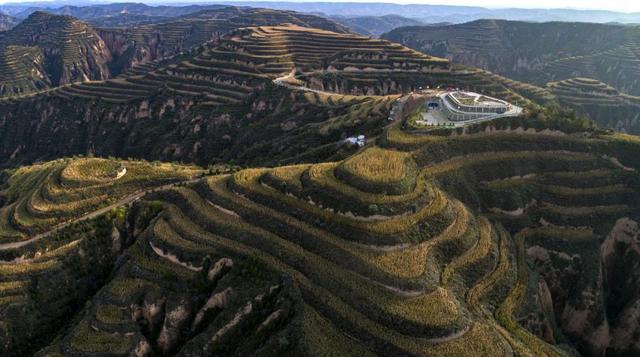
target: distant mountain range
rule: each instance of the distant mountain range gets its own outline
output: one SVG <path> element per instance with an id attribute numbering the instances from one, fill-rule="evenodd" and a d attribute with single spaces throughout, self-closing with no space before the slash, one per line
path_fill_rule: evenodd
<path id="1" fill-rule="evenodd" d="M 125 13 L 129 15 L 157 17 L 178 16 L 201 10 L 218 8 L 222 4 L 241 6 L 260 7 L 309 13 L 322 14 L 333 17 L 361 17 L 393 15 L 410 18 L 426 23 L 461 23 L 487 18 L 538 22 L 553 21 L 593 22 L 604 23 L 640 23 L 640 13 L 624 13 L 596 10 L 550 9 L 523 9 L 517 8 L 495 9 L 473 6 L 424 5 L 413 4 L 407 5 L 384 3 L 283 2 L 267 1 L 221 1 L 211 5 L 188 4 L 156 6 L 152 6 L 139 3 L 116 3 L 112 4 L 83 1 L 58 1 L 54 2 L 38 2 L 0 5 L 0 11 L 18 18 L 25 18 L 34 11 L 43 10 L 58 14 L 66 14 L 85 20 L 90 20 L 108 16 L 114 16 Z"/>
<path id="2" fill-rule="evenodd" d="M 304 12 L 323 13 L 330 16 L 372 16 L 395 15 L 416 19 L 426 23 L 448 22 L 453 23 L 462 23 L 480 19 L 502 19 L 539 22 L 554 21 L 594 22 L 603 23 L 613 22 L 626 23 L 640 23 L 640 13 L 624 13 L 596 10 L 546 9 L 524 9 L 518 8 L 496 9 L 490 9 L 482 7 L 410 4 L 406 5 L 386 3 L 365 3 L 297 2 L 237 1 L 223 1 L 218 3 L 232 4 L 239 6 L 256 6 L 290 10 Z"/>
<path id="3" fill-rule="evenodd" d="M 382 16 L 369 16 L 351 17 L 337 16 L 331 17 L 331 19 L 350 28 L 351 30 L 360 34 L 377 37 L 398 27 L 413 26 L 425 25 L 426 24 L 418 20 L 395 15 L 386 15 Z"/>

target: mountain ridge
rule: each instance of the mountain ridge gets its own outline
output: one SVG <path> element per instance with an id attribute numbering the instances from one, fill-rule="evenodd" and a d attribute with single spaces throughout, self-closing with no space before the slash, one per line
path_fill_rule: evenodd
<path id="1" fill-rule="evenodd" d="M 54 15 L 43 12 L 36 12 L 0 38 L 0 51 L 4 50 L 5 74 L 0 73 L 0 80 L 3 84 L 0 96 L 10 96 L 23 95 L 76 82 L 108 79 L 127 70 L 136 65 L 153 65 L 156 61 L 188 52 L 235 29 L 249 25 L 275 25 L 285 22 L 306 26 L 314 26 L 342 32 L 348 31 L 340 25 L 316 16 L 264 9 L 242 9 L 231 7 L 222 7 L 217 10 L 202 11 L 155 24 L 141 25 L 124 29 L 95 29 L 86 23 L 67 15 Z M 32 55 L 36 61 L 22 61 L 20 55 L 26 51 L 40 52 Z"/>

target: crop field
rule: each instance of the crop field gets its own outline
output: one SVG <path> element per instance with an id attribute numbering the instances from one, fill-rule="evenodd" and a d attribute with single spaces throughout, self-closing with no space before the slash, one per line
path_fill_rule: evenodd
<path id="1" fill-rule="evenodd" d="M 415 164 L 407 153 L 398 151 L 384 150 L 377 148 L 366 149 L 362 154 L 352 157 L 336 168 L 336 175 L 344 180 L 352 183 L 352 185 L 358 187 L 364 191 L 370 191 L 379 193 L 398 194 L 404 193 L 414 190 L 417 169 Z"/>

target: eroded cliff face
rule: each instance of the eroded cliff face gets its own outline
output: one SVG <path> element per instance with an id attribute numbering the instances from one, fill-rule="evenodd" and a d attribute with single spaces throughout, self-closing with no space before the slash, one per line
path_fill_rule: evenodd
<path id="1" fill-rule="evenodd" d="M 189 99 L 159 97 L 152 100 L 141 100 L 115 106 L 96 100 L 86 100 L 70 101 L 55 97 L 51 97 L 46 100 L 36 100 L 20 101 L 12 105 L 3 106 L 0 116 L 0 136 L 2 140 L 0 147 L 0 156 L 7 159 L 22 157 L 28 161 L 43 155 L 66 156 L 79 154 L 104 156 L 115 155 L 123 157 L 139 156 L 169 160 L 180 159 L 194 161 L 187 151 L 175 156 L 165 148 L 173 142 L 169 139 L 162 140 L 161 135 L 169 135 L 173 132 L 184 135 L 178 123 L 183 119 L 193 103 Z M 155 129 L 157 135 L 147 135 Z"/>
<path id="2" fill-rule="evenodd" d="M 236 106 L 205 107 L 197 98 L 180 96 L 161 88 L 152 97 L 116 104 L 98 99 L 84 99 L 68 100 L 54 95 L 10 102 L 0 106 L 0 162 L 13 165 L 51 158 L 78 155 L 132 157 L 153 160 L 192 162 L 204 165 L 226 162 L 257 165 L 274 164 L 284 160 L 309 161 L 336 159 L 333 155 L 348 155 L 349 149 L 336 144 L 347 136 L 358 134 L 372 135 L 379 132 L 381 125 L 387 117 L 390 105 L 382 106 L 372 114 L 366 109 L 377 105 L 375 100 L 328 108 L 321 103 L 308 101 L 304 92 L 294 94 L 280 87 L 270 86 L 263 90 L 250 94 L 245 102 Z M 332 122 L 332 126 L 324 129 L 318 123 Z M 342 120 L 349 112 L 355 120 L 349 121 Z"/>
<path id="3" fill-rule="evenodd" d="M 165 53 L 160 50 L 161 39 L 159 34 L 148 33 L 143 36 L 138 36 L 137 41 L 132 29 L 97 29 L 99 35 L 112 55 L 112 60 L 109 65 L 113 75 L 119 74 L 137 64 L 143 64 L 160 58 L 164 56 L 168 56 L 175 53 Z"/>
<path id="4" fill-rule="evenodd" d="M 96 80 L 102 80 L 110 78 L 110 72 L 107 64 L 111 61 L 112 57 L 105 44 L 101 39 L 97 38 L 89 43 L 66 44 L 61 48 L 55 47 L 43 49 L 47 71 L 47 75 L 54 86 L 69 84 L 77 81 Z M 68 53 L 78 51 L 80 56 L 69 56 Z"/>
<path id="5" fill-rule="evenodd" d="M 534 270 L 540 275 L 539 288 L 536 293 L 538 301 L 551 303 L 543 304 L 541 321 L 527 321 L 530 330 L 549 342 L 557 342 L 570 341 L 580 353 L 592 356 L 619 355 L 636 355 L 640 354 L 640 277 L 639 269 L 640 259 L 639 224 L 629 218 L 620 218 L 594 255 L 550 249 L 535 245 L 528 248 L 528 256 Z M 555 331 L 551 335 L 548 330 L 555 326 Z"/>
<path id="6" fill-rule="evenodd" d="M 436 79 L 424 73 L 416 71 L 414 75 L 406 73 L 398 74 L 394 74 L 392 78 L 386 78 L 382 76 L 376 79 L 365 82 L 351 79 L 346 74 L 332 74 L 317 76 L 310 76 L 306 78 L 305 86 L 315 90 L 352 95 L 362 96 L 385 95 L 391 95 L 399 93 L 408 93 L 417 90 L 426 83 L 437 83 Z M 357 73 L 375 73 L 375 71 L 360 70 L 352 72 Z"/>
<path id="7" fill-rule="evenodd" d="M 3 63 L 3 69 L 0 73 L 0 95 L 20 95 L 47 88 L 79 81 L 108 79 L 111 75 L 108 65 L 112 60 L 112 55 L 105 43 L 91 26 L 70 16 L 54 15 L 37 11 L 0 38 L 0 63 Z"/>

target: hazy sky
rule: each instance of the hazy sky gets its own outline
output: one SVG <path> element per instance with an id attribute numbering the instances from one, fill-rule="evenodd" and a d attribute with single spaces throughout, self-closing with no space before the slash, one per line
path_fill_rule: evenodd
<path id="1" fill-rule="evenodd" d="M 476 6 L 494 8 L 557 8 L 586 9 L 607 10 L 623 12 L 640 12 L 640 0 L 484 0 L 480 1 L 476 0 L 282 0 L 280 1 L 305 2 L 377 2 L 387 3 L 418 4 L 453 5 Z M 277 0 L 254 0 L 257 1 L 279 1 Z M 253 1 L 251 0 L 237 0 L 240 1 Z M 179 0 L 183 2 L 189 0 Z M 216 1 L 214 0 L 205 0 L 208 1 Z"/>
<path id="2" fill-rule="evenodd" d="M 607 10 L 623 12 L 640 12 L 640 0 L 484 0 L 480 1 L 476 0 L 256 0 L 254 1 L 313 2 L 378 2 L 385 3 L 418 4 L 453 5 L 476 6 L 494 8 L 557 8 L 586 9 Z M 142 2 L 155 1 L 169 2 L 172 0 L 137 0 Z M 215 2 L 215 0 L 195 0 L 198 1 Z M 190 1 L 188 0 L 173 0 L 176 1 Z M 253 1 L 251 0 L 237 0 L 240 1 Z M 116 1 L 125 1 L 123 0 L 113 0 Z"/>
<path id="3" fill-rule="evenodd" d="M 476 0 L 279 0 L 285 2 L 289 1 L 294 2 L 378 2 L 385 3 L 418 4 L 453 5 L 475 6 L 493 8 L 555 8 L 607 10 L 623 12 L 640 12 L 640 0 L 484 0 L 480 1 Z M 278 0 L 254 0 L 257 1 L 280 1 Z M 210 2 L 215 0 L 200 0 Z M 240 1 L 253 1 L 251 0 L 237 0 Z M 187 0 L 178 0 L 181 1 L 189 1 Z"/>
<path id="4" fill-rule="evenodd" d="M 280 1 L 303 2 L 315 1 L 322 2 L 379 2 L 386 3 L 419 4 L 454 5 L 478 6 L 494 8 L 561 8 L 609 10 L 623 12 L 640 12 L 640 0 L 510 0 L 484 0 L 480 1 L 476 0 L 281 0 Z M 156 3 L 184 2 L 195 3 L 200 2 L 213 3 L 217 0 L 109 0 L 98 0 L 95 2 L 142 2 L 151 4 Z M 0 4 L 5 3 L 12 3 L 42 1 L 42 0 L 0 0 Z M 258 1 L 279 1 L 279 0 L 255 0 Z M 55 3 L 55 0 L 44 1 Z M 252 1 L 250 0 L 237 0 L 240 1 Z"/>
<path id="5" fill-rule="evenodd" d="M 413 1 L 408 0 L 406 1 L 391 1 L 389 2 L 408 3 L 441 4 L 493 7 L 542 8 L 564 8 L 608 10 L 624 12 L 640 12 L 640 0 L 547 0 L 485 0 L 481 1 L 473 0 L 460 0 L 438 1 L 423 0 Z"/>

